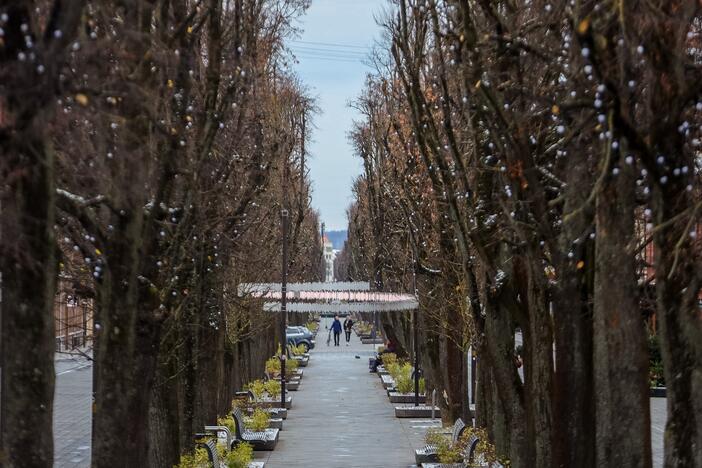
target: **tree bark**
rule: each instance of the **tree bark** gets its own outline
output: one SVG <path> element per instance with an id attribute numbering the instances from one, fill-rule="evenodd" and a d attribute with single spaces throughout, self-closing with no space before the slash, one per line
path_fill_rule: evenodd
<path id="1" fill-rule="evenodd" d="M 56 270 L 56 248 L 53 229 L 55 217 L 53 155 L 45 140 L 42 123 L 36 122 L 12 135 L 0 135 L 0 157 L 3 161 L 3 182 L 2 213 L 2 240 L 0 250 L 0 268 L 2 283 L 2 449 L 0 461 L 4 458 L 9 466 L 50 466 L 53 461 L 53 434 L 52 423 L 54 388 L 54 305 Z"/>
<path id="2" fill-rule="evenodd" d="M 697 300 L 702 281 L 692 248 L 686 221 L 684 219 L 659 230 L 654 236 L 657 312 L 666 385 L 667 408 L 668 412 L 665 433 L 665 450 L 664 467 L 669 468 L 702 466 L 702 404 L 699 397 L 702 393 L 702 328 Z M 653 205 L 657 226 L 672 220 L 691 205 L 683 187 L 677 186 L 678 191 L 659 186 L 654 189 Z M 687 240 L 678 246 L 679 239 Z"/>
<path id="3" fill-rule="evenodd" d="M 552 441 L 553 468 L 589 468 L 595 465 L 595 438 L 594 397 L 592 359 L 593 348 L 592 337 L 593 331 L 591 302 L 592 294 L 591 274 L 592 256 L 592 241 L 580 238 L 587 232 L 592 222 L 591 211 L 585 202 L 590 186 L 589 166 L 583 157 L 573 164 L 567 184 L 565 198 L 563 227 L 560 236 L 550 247 L 554 254 L 553 264 L 558 283 L 553 287 L 553 313 L 555 352 L 555 363 Z M 577 269 L 577 263 L 582 259 L 585 268 Z"/>
<path id="4" fill-rule="evenodd" d="M 639 306 L 633 250 L 636 244 L 634 233 L 635 176 L 632 167 L 625 165 L 618 176 L 610 175 L 597 195 L 596 208 L 596 247 L 594 319 L 594 371 L 596 418 L 596 463 L 598 467 L 651 467 L 650 420 L 648 386 L 648 362 L 644 323 Z"/>

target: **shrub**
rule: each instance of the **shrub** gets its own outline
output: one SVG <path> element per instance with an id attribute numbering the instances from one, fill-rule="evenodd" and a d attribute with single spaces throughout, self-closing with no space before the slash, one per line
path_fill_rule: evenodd
<path id="1" fill-rule="evenodd" d="M 249 444 L 245 442 L 238 444 L 235 448 L 228 453 L 225 459 L 225 462 L 228 468 L 246 468 L 253 459 L 253 447 Z"/>
<path id="2" fill-rule="evenodd" d="M 414 393 L 414 380 L 411 373 L 400 373 L 395 381 L 395 385 L 396 389 L 399 393 Z M 419 379 L 419 393 L 423 395 L 426 391 L 426 383 L 423 377 Z"/>
<path id="3" fill-rule="evenodd" d="M 273 398 L 278 397 L 281 393 L 281 385 L 280 381 L 274 380 L 269 380 L 265 382 L 265 390 L 268 395 Z"/>
<path id="4" fill-rule="evenodd" d="M 396 361 L 386 368 L 390 374 L 396 382 L 404 377 L 411 378 L 412 371 L 412 367 L 410 363 L 406 362 L 402 363 Z"/>
<path id="5" fill-rule="evenodd" d="M 262 398 L 265 392 L 265 384 L 262 380 L 258 379 L 247 384 L 246 388 L 251 391 L 254 395 L 255 399 L 258 400 Z"/>
<path id="6" fill-rule="evenodd" d="M 247 428 L 253 431 L 258 432 L 262 431 L 269 427 L 270 419 L 269 413 L 264 410 L 260 408 L 256 408 L 253 413 L 251 417 L 245 418 L 244 423 Z"/>
<path id="7" fill-rule="evenodd" d="M 387 369 L 389 365 L 390 365 L 397 362 L 397 355 L 394 353 L 383 353 L 382 358 L 383 366 Z"/>
<path id="8" fill-rule="evenodd" d="M 280 374 L 281 368 L 280 359 L 275 356 L 267 360 L 265 364 L 265 371 L 271 376 L 275 375 Z"/>
<path id="9" fill-rule="evenodd" d="M 446 435 L 441 433 L 438 429 L 429 429 L 425 435 L 425 439 L 426 443 L 435 446 L 437 449 L 437 453 L 440 463 L 455 463 L 461 461 L 461 452 L 460 447 L 454 448 L 452 446 L 451 441 Z"/>
<path id="10" fill-rule="evenodd" d="M 319 325 L 318 323 L 314 321 L 309 321 L 305 326 L 313 333 L 317 331 L 319 327 Z"/>
<path id="11" fill-rule="evenodd" d="M 355 326 L 358 333 L 358 334 L 363 335 L 367 335 L 371 333 L 372 329 L 371 325 L 365 322 L 357 322 Z"/>
<path id="12" fill-rule="evenodd" d="M 466 446 L 469 438 L 473 435 L 477 436 L 479 441 L 476 447 L 474 462 L 482 464 L 479 466 L 487 465 L 489 466 L 493 463 L 499 461 L 506 466 L 510 466 L 509 460 L 497 456 L 495 447 L 489 440 L 486 428 L 479 427 L 475 428 L 471 427 L 467 427 L 464 431 L 458 444 L 462 451 Z"/>
<path id="13" fill-rule="evenodd" d="M 651 334 L 648 338 L 649 360 L 649 382 L 651 387 L 661 387 L 665 386 L 664 372 L 658 336 L 655 334 Z"/>
<path id="14" fill-rule="evenodd" d="M 299 363 L 295 360 L 291 359 L 287 359 L 286 362 L 286 373 L 289 372 L 295 372 L 299 367 Z"/>
<path id="15" fill-rule="evenodd" d="M 446 439 L 446 443 L 437 446 L 437 456 L 441 464 L 447 464 L 458 463 L 462 461 L 463 457 L 463 448 L 460 443 L 452 444 L 450 440 Z"/>
<path id="16" fill-rule="evenodd" d="M 219 418 L 217 419 L 217 423 L 218 425 L 227 427 L 230 431 L 232 435 L 236 433 L 235 428 L 235 423 L 234 419 L 232 415 L 227 415 L 229 416 Z"/>
<path id="17" fill-rule="evenodd" d="M 393 378 L 393 379 L 397 380 L 397 376 L 399 376 L 400 372 L 400 364 L 396 362 L 384 366 L 385 368 Z"/>
<path id="18" fill-rule="evenodd" d="M 181 455 L 179 464 L 173 468 L 208 468 L 212 466 L 210 462 L 208 457 L 207 452 L 204 448 L 196 448 L 192 454 L 187 454 Z"/>
<path id="19" fill-rule="evenodd" d="M 306 351 L 306 348 L 302 345 L 296 345 L 298 346 L 293 345 L 289 345 L 292 355 L 299 356 L 303 355 Z"/>
<path id="20" fill-rule="evenodd" d="M 398 392 L 403 393 L 412 393 L 414 386 L 413 379 L 409 375 L 401 374 L 395 380 L 395 386 Z"/>

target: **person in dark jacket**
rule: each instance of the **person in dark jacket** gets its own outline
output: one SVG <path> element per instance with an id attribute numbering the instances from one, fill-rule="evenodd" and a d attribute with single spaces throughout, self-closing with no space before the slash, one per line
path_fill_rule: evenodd
<path id="1" fill-rule="evenodd" d="M 346 346 L 350 346 L 349 345 L 353 323 L 354 323 L 350 316 L 347 316 L 343 324 L 343 326 L 345 333 L 346 342 Z"/>
<path id="2" fill-rule="evenodd" d="M 342 329 L 342 325 L 339 319 L 339 316 L 337 315 L 334 320 L 332 324 L 331 329 L 333 331 L 334 337 L 334 346 L 339 346 L 340 344 L 340 336 Z"/>

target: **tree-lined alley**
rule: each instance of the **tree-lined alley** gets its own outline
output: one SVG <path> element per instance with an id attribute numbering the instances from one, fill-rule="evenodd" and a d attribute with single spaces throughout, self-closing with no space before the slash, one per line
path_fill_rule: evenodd
<path id="1" fill-rule="evenodd" d="M 430 385 L 444 392 L 446 420 L 467 414 L 465 353 L 470 346 L 478 357 L 477 419 L 513 466 L 592 467 L 650 466 L 649 366 L 647 342 L 660 340 L 667 390 L 666 466 L 702 466 L 702 414 L 699 408 L 702 324 L 699 306 L 702 258 L 699 239 L 702 101 L 699 2 L 473 2 L 458 0 L 397 0 L 382 21 L 386 37 L 374 57 L 375 71 L 355 104 L 363 116 L 350 135 L 365 169 L 355 184 L 356 202 L 349 210 L 349 239 L 341 257 L 345 279 L 372 278 L 379 289 L 413 290 L 415 279 L 422 305 L 423 363 Z M 385 329 L 408 348 L 411 337 L 407 320 L 385 319 Z M 524 338 L 521 347 L 515 344 L 516 331 Z M 522 359 L 524 378 L 517 372 Z"/>
<path id="2" fill-rule="evenodd" d="M 360 116 L 348 136 L 363 165 L 348 212 L 348 239 L 335 264 L 337 280 L 370 281 L 375 290 L 418 294 L 421 366 L 428 390 L 437 390 L 445 423 L 461 418 L 485 429 L 499 456 L 515 467 L 651 467 L 649 391 L 664 382 L 667 402 L 665 467 L 702 467 L 702 2 L 695 0 L 606 1 L 388 0 L 379 18 L 384 34 L 368 61 L 374 69 L 353 106 Z M 46 467 L 53 462 L 54 318 L 57 284 L 68 283 L 94 302 L 92 466 L 172 466 L 194 447 L 193 436 L 229 410 L 234 393 L 262 375 L 266 360 L 272 359 L 283 323 L 277 315 L 262 312 L 262 300 L 238 295 L 239 284 L 281 281 L 281 212 L 290 213 L 289 282 L 324 281 L 320 215 L 311 207 L 308 149 L 318 102 L 294 72 L 290 43 L 311 0 L 163 0 L 159 1 L 13 0 L 0 5 L 0 273 L 2 279 L 0 465 Z M 382 315 L 382 334 L 398 346 L 400 360 L 411 354 L 413 337 L 409 313 Z M 469 348 L 477 360 L 477 388 L 469 393 Z M 474 415 L 467 395 L 477 395 Z"/>

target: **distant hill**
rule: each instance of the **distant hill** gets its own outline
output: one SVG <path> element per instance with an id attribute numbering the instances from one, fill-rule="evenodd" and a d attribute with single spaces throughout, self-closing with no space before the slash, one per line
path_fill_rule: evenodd
<path id="1" fill-rule="evenodd" d="M 337 250 L 341 250 L 347 238 L 347 230 L 339 230 L 337 231 L 326 231 L 325 234 L 333 244 L 333 248 Z"/>

